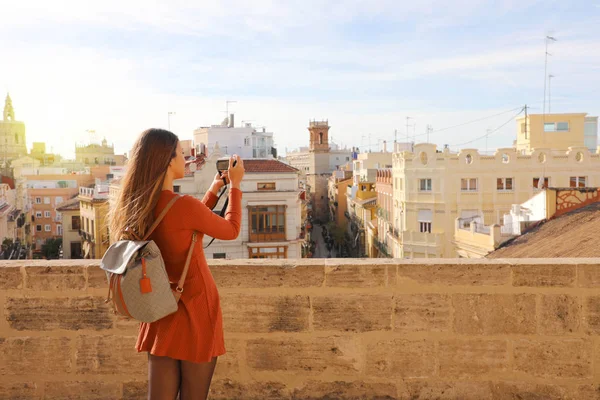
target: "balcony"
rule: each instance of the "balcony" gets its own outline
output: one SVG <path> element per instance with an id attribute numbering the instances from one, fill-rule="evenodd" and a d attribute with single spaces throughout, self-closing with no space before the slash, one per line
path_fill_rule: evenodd
<path id="1" fill-rule="evenodd" d="M 377 248 L 380 254 L 380 258 L 382 256 L 384 257 L 391 258 L 393 257 L 392 253 L 392 249 L 389 248 L 385 243 L 381 241 L 377 238 L 374 238 L 373 241 L 374 246 Z"/>
<path id="2" fill-rule="evenodd" d="M 277 242 L 286 241 L 286 237 L 285 232 L 265 233 L 254 232 L 249 234 L 249 242 L 253 243 L 270 242 Z"/>
<path id="3" fill-rule="evenodd" d="M 600 281 L 594 278 L 600 259 L 481 260 L 359 260 L 355 259 L 303 260 L 209 260 L 209 266 L 221 295 L 227 353 L 219 358 L 211 388 L 211 398 L 296 399 L 404 398 L 432 399 L 448 392 L 447 398 L 507 399 L 518 398 L 552 398 L 597 399 L 598 373 L 596 361 L 600 355 L 597 340 L 600 327 L 594 309 L 567 303 L 569 318 L 563 321 L 547 308 L 554 305 L 534 301 L 537 295 L 540 299 L 572 298 L 574 289 L 583 304 L 596 305 Z M 98 268 L 99 260 L 4 261 L 0 263 L 0 301 L 4 308 L 2 351 L 4 364 L 10 367 L 10 380 L 4 386 L 3 398 L 39 398 L 42 388 L 45 398 L 71 398 L 75 392 L 83 398 L 95 388 L 101 388 L 104 399 L 146 398 L 146 355 L 134 349 L 139 323 L 114 315 L 104 301 L 107 287 L 105 273 Z M 539 270 L 561 272 L 546 274 L 544 279 L 563 282 L 569 276 L 567 287 L 557 284 L 548 287 L 540 283 Z M 55 277 L 67 275 L 69 279 L 59 280 Z"/>

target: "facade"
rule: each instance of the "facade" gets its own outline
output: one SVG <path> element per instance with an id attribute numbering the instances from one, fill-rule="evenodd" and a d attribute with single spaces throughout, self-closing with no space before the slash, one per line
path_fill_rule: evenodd
<path id="1" fill-rule="evenodd" d="M 16 120 L 14 110 L 10 96 L 7 93 L 3 113 L 3 118 L 0 122 L 0 163 L 5 169 L 12 160 L 27 155 L 25 124 Z"/>
<path id="2" fill-rule="evenodd" d="M 80 217 L 80 199 L 77 197 L 66 201 L 56 208 L 56 210 L 62 217 L 62 259 L 78 259 L 83 258 L 82 243 L 80 232 L 81 228 Z"/>
<path id="3" fill-rule="evenodd" d="M 297 170 L 277 160 L 269 159 L 250 159 L 244 161 L 246 173 L 241 185 L 241 189 L 243 193 L 242 208 L 242 225 L 240 234 L 236 240 L 230 241 L 215 240 L 210 247 L 204 250 L 207 258 L 245 259 L 250 258 L 301 258 L 301 248 L 304 241 L 301 225 L 302 191 L 299 187 Z M 209 245 L 211 238 L 205 236 L 203 246 Z M 222 207 L 222 200 L 215 209 Z M 198 198 L 202 197 L 204 193 L 198 193 Z"/>
<path id="4" fill-rule="evenodd" d="M 80 186 L 86 186 L 92 184 L 93 180 L 90 175 L 38 175 L 34 176 L 26 176 L 25 182 L 32 207 L 33 250 L 41 250 L 41 246 L 48 238 L 58 238 L 62 237 L 62 215 L 55 209 L 60 205 L 78 194 Z"/>
<path id="5" fill-rule="evenodd" d="M 114 152 L 114 146 L 107 143 L 106 139 L 103 139 L 101 144 L 93 143 L 86 145 L 76 145 L 75 152 L 77 161 L 87 166 L 98 165 L 123 165 L 124 161 L 123 156 L 116 156 Z"/>
<path id="6" fill-rule="evenodd" d="M 392 172 L 391 168 L 377 170 L 376 182 L 377 204 L 377 220 L 376 225 L 371 228 L 373 235 L 372 241 L 375 248 L 371 250 L 371 254 L 374 254 L 374 257 L 391 257 L 393 254 L 392 250 L 393 246 L 393 223 L 392 219 L 393 213 L 393 199 Z"/>
<path id="7" fill-rule="evenodd" d="M 332 221 L 338 226 L 346 230 L 347 228 L 348 220 L 345 215 L 348 209 L 347 204 L 347 199 L 346 195 L 348 187 L 352 187 L 352 171 L 339 170 L 332 172 L 331 176 L 328 180 L 329 218 Z"/>
<path id="8" fill-rule="evenodd" d="M 101 259 L 108 248 L 110 244 L 107 216 L 109 209 L 109 182 L 101 184 L 97 182 L 94 187 L 80 187 L 78 199 L 80 200 L 80 231 L 82 247 L 82 256 L 86 259 Z"/>
<path id="9" fill-rule="evenodd" d="M 600 154 L 591 152 L 584 146 L 583 123 L 583 114 L 576 114 L 579 122 L 569 122 L 569 132 L 562 132 L 573 139 L 570 143 L 556 132 L 543 132 L 536 116 L 530 116 L 532 126 L 528 126 L 526 140 L 523 124 L 524 118 L 517 119 L 519 131 L 516 148 L 500 148 L 492 155 L 482 155 L 475 149 L 464 149 L 457 153 L 451 153 L 447 148 L 440 152 L 434 144 L 416 144 L 413 152 L 399 152 L 394 154 L 393 167 L 393 183 L 394 199 L 393 230 L 394 234 L 393 253 L 394 257 L 406 258 L 457 257 L 454 241 L 455 223 L 457 218 L 465 219 L 479 216 L 483 225 L 500 224 L 504 215 L 509 213 L 512 205 L 524 202 L 543 189 L 549 187 L 600 187 Z M 555 127 L 566 118 L 561 115 L 546 114 L 546 121 L 554 121 Z M 548 146 L 544 148 L 534 147 L 544 143 Z"/>
<path id="10" fill-rule="evenodd" d="M 368 223 L 375 223 L 377 202 L 377 194 L 375 190 L 375 183 L 363 182 L 358 185 L 348 186 L 346 195 L 348 207 L 348 211 L 345 215 L 348 220 L 348 239 L 347 246 L 350 257 L 366 257 L 370 255 L 372 247 L 372 235 L 368 235 Z"/>
<path id="11" fill-rule="evenodd" d="M 274 156 L 275 152 L 272 132 L 266 132 L 266 128 L 259 128 L 253 127 L 250 123 L 246 123 L 239 127 L 235 127 L 234 122 L 234 116 L 232 113 L 229 118 L 224 120 L 222 124 L 208 127 L 201 127 L 194 130 L 194 138 L 195 154 L 203 154 L 208 155 L 210 150 L 214 148 L 217 143 L 224 155 L 229 155 L 238 154 L 242 159 L 257 158 L 269 158 Z"/>
<path id="12" fill-rule="evenodd" d="M 9 219 L 11 214 L 15 208 L 15 198 L 14 200 L 15 190 L 9 184 L 5 183 L 0 183 L 0 245 L 4 238 L 8 238 L 13 240 L 17 238 L 14 230 L 9 230 Z"/>
<path id="13" fill-rule="evenodd" d="M 327 121 L 310 121 L 308 129 L 309 131 L 309 144 L 308 151 L 293 152 L 286 154 L 286 161 L 292 166 L 299 170 L 304 176 L 300 178 L 305 182 L 311 203 L 312 216 L 316 219 L 321 221 L 325 221 L 329 218 L 328 195 L 328 179 L 333 171 L 351 160 L 352 155 L 351 151 L 341 150 L 332 152 L 329 143 L 329 133 L 330 127 Z"/>
<path id="14" fill-rule="evenodd" d="M 354 184 L 357 185 L 361 182 L 375 182 L 378 174 L 378 170 L 385 168 L 392 168 L 392 152 L 382 151 L 384 152 L 370 152 L 357 154 L 353 162 L 354 166 L 353 167 L 354 175 L 353 173 Z"/>
<path id="15" fill-rule="evenodd" d="M 60 156 L 57 156 L 51 153 L 46 153 L 46 144 L 42 142 L 34 142 L 29 156 L 39 161 L 41 166 L 46 166 L 53 165 L 55 162 L 60 160 Z"/>

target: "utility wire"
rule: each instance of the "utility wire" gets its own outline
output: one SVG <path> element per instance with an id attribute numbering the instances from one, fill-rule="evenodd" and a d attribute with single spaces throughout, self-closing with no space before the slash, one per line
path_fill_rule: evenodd
<path id="1" fill-rule="evenodd" d="M 486 134 L 469 141 L 457 144 L 451 145 L 448 147 L 458 147 L 466 145 L 482 139 L 488 137 L 494 133 L 495 133 L 512 121 L 519 115 L 523 112 L 525 108 L 521 107 L 519 112 L 513 116 L 503 124 L 491 131 L 486 133 Z"/>
<path id="2" fill-rule="evenodd" d="M 434 130 L 430 132 L 429 131 L 429 134 L 436 133 L 455 128 L 463 126 L 488 119 L 502 115 L 510 112 L 514 112 L 516 110 L 523 110 L 523 107 L 516 107 L 516 108 L 498 113 L 493 115 L 477 119 L 463 123 L 452 126 Z M 422 134 L 414 135 L 413 138 L 414 138 L 422 136 L 426 136 L 428 133 L 420 133 Z"/>

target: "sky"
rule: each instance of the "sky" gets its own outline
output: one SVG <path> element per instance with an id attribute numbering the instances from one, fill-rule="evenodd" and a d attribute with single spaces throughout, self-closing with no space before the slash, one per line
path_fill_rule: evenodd
<path id="1" fill-rule="evenodd" d="M 393 1 L 389 0 L 300 1 L 238 0 L 217 2 L 106 0 L 89 5 L 81 1 L 53 1 L 51 8 L 47 2 L 23 0 L 3 3 L 0 30 L 0 101 L 10 91 L 17 119 L 26 123 L 28 148 L 35 141 L 46 141 L 47 149 L 73 158 L 75 145 L 108 139 L 118 155 L 128 151 L 140 132 L 150 127 L 167 128 L 170 120 L 170 127 L 182 140 L 191 139 L 194 128 L 220 123 L 224 119 L 227 99 L 238 125 L 244 120 L 273 132 L 280 154 L 308 144 L 308 122 L 313 119 L 327 119 L 331 125 L 330 141 L 375 151 L 381 149 L 383 141 L 406 141 L 427 142 L 426 126 L 433 126 L 429 141 L 442 146 L 488 150 L 512 145 L 517 130 L 514 118 L 527 103 L 530 113 L 542 113 L 544 94 L 545 37 L 550 34 L 558 40 L 549 44 L 547 74 L 551 74 L 551 112 L 583 112 L 600 115 L 600 0 L 454 0 Z"/>

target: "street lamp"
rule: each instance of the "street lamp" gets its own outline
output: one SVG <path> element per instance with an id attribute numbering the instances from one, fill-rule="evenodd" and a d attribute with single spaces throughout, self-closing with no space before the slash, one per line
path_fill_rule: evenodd
<path id="1" fill-rule="evenodd" d="M 175 115 L 177 113 L 170 111 L 168 113 L 168 129 L 170 132 L 170 121 L 171 115 Z"/>

